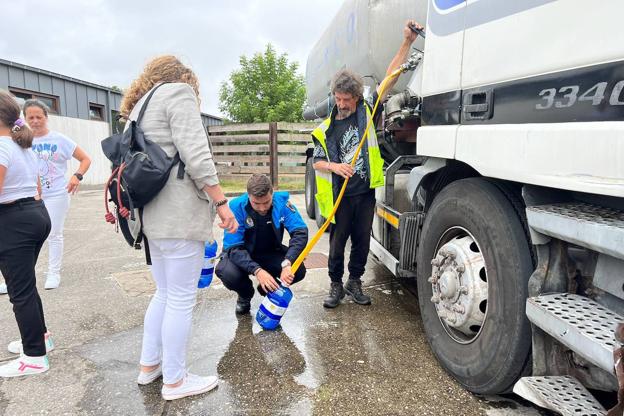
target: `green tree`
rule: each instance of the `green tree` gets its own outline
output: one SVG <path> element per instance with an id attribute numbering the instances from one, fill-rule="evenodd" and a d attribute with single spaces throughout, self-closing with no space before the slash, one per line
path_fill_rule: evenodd
<path id="1" fill-rule="evenodd" d="M 280 121 L 294 122 L 302 120 L 302 112 L 305 95 L 305 86 L 303 77 L 297 71 L 299 65 L 295 62 L 289 62 L 287 54 L 277 55 L 272 45 L 268 43 L 264 53 L 257 53 L 250 59 L 243 55 L 239 58 L 240 68 L 233 71 L 230 75 L 229 80 L 222 83 L 220 90 L 220 102 L 219 109 L 226 114 L 228 118 L 235 122 L 246 123 Z"/>

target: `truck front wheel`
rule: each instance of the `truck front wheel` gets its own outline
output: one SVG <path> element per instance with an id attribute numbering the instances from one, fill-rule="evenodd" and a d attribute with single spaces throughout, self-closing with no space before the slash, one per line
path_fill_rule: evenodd
<path id="1" fill-rule="evenodd" d="M 316 205 L 315 196 L 316 190 L 315 175 L 315 171 L 313 167 L 313 163 L 314 161 L 312 157 L 309 157 L 306 162 L 305 177 L 305 205 L 307 214 L 310 219 L 314 219 L 316 214 L 315 205 Z"/>
<path id="2" fill-rule="evenodd" d="M 417 264 L 419 304 L 425 331 L 432 350 L 443 367 L 471 392 L 483 394 L 496 394 L 509 391 L 530 363 L 531 331 L 525 312 L 525 303 L 528 291 L 527 282 L 534 268 L 529 243 L 519 217 L 512 204 L 496 185 L 484 179 L 471 178 L 453 182 L 438 194 L 428 212 L 423 226 Z"/>

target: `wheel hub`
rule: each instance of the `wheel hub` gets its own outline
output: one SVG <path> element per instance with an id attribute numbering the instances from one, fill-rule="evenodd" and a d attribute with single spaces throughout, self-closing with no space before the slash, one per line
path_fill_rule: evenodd
<path id="1" fill-rule="evenodd" d="M 488 285 L 484 258 L 473 237 L 468 232 L 463 232 L 445 243 L 438 249 L 432 263 L 432 274 L 428 281 L 432 284 L 433 295 L 431 300 L 434 304 L 438 315 L 448 333 L 459 342 L 464 343 L 472 341 L 478 334 L 485 320 L 487 307 Z"/>
<path id="2" fill-rule="evenodd" d="M 459 294 L 458 291 L 458 281 L 459 277 L 455 270 L 448 268 L 444 272 L 440 278 L 439 285 L 441 297 L 443 299 L 450 299 L 457 298 Z"/>

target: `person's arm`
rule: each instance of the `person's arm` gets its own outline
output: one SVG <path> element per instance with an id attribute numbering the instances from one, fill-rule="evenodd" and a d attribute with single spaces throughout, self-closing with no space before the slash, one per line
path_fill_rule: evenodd
<path id="1" fill-rule="evenodd" d="M 79 161 L 80 164 L 76 172 L 82 176 L 87 172 L 91 164 L 91 159 L 84 150 L 77 145 L 72 155 L 73 158 Z M 78 190 L 80 183 L 80 181 L 76 175 L 72 175 L 68 183 L 67 188 L 68 193 L 75 194 Z"/>
<path id="2" fill-rule="evenodd" d="M 306 247 L 308 240 L 308 231 L 307 226 L 303 225 L 303 226 L 289 232 L 290 238 L 288 248 L 285 254 L 285 259 L 290 261 L 291 265 L 296 260 Z"/>
<path id="3" fill-rule="evenodd" d="M 317 170 L 330 173 L 334 173 L 344 178 L 351 177 L 354 172 L 352 167 L 348 164 L 334 163 L 329 161 L 329 159 L 320 143 L 312 135 L 315 146 L 313 153 L 313 161 L 314 159 L 313 168 Z"/>
<path id="4" fill-rule="evenodd" d="M 290 236 L 288 248 L 283 259 L 290 261 L 290 265 L 282 268 L 280 279 L 287 284 L 291 284 L 294 278 L 294 274 L 292 273 L 291 266 L 304 250 L 308 241 L 308 228 L 300 214 L 294 205 L 289 201 L 287 201 L 282 211 L 282 215 L 284 218 L 284 226 Z"/>
<path id="5" fill-rule="evenodd" d="M 353 176 L 354 171 L 352 166 L 347 163 L 338 163 L 330 162 L 326 160 L 322 160 L 312 163 L 315 170 L 327 172 L 334 173 L 344 178 L 347 178 Z"/>
<path id="6" fill-rule="evenodd" d="M 257 279 L 261 287 L 267 292 L 271 292 L 277 289 L 278 285 L 274 278 L 256 262 L 252 258 L 250 254 L 242 244 L 229 249 L 228 254 L 229 259 L 237 266 L 248 274 L 253 274 Z"/>
<path id="7" fill-rule="evenodd" d="M 0 193 L 2 193 L 3 189 L 4 182 L 8 168 L 11 158 L 11 153 L 8 146 L 3 143 L 0 147 Z"/>
<path id="8" fill-rule="evenodd" d="M 243 270 L 248 274 L 254 274 L 260 267 L 260 265 L 252 259 L 250 254 L 243 245 L 239 245 L 229 249 L 228 254 L 229 259 L 236 265 Z"/>
<path id="9" fill-rule="evenodd" d="M 166 109 L 172 134 L 172 139 L 182 161 L 185 165 L 185 171 L 193 181 L 196 187 L 205 192 L 216 205 L 226 199 L 220 186 L 205 130 L 201 118 L 199 106 L 193 89 L 187 84 L 170 84 L 162 87 L 168 89 L 170 95 Z M 218 225 L 229 233 L 236 232 L 238 224 L 227 203 L 217 207 L 217 213 L 221 221 Z"/>
<path id="10" fill-rule="evenodd" d="M 306 226 L 302 228 L 298 228 L 289 232 L 290 238 L 288 248 L 284 258 L 291 264 L 285 267 L 283 266 L 280 278 L 282 282 L 290 285 L 294 279 L 294 273 L 292 273 L 292 264 L 301 254 L 307 245 L 308 239 L 308 230 Z"/>
<path id="11" fill-rule="evenodd" d="M 396 54 L 388 66 L 386 73 L 386 77 L 393 73 L 397 69 L 406 61 L 410 53 L 411 45 L 416 39 L 418 35 L 411 30 L 408 26 L 413 25 L 420 30 L 424 28 L 414 20 L 408 20 L 403 30 L 403 34 L 404 38 Z M 380 94 L 380 87 L 381 85 L 377 87 L 377 92 L 380 96 L 380 102 L 384 101 L 388 93 L 394 86 L 398 80 L 398 76 L 386 83 L 383 94 Z"/>
<path id="12" fill-rule="evenodd" d="M 3 187 L 4 182 L 7 170 L 7 167 L 1 164 L 0 165 L 0 194 L 2 193 Z"/>
<path id="13" fill-rule="evenodd" d="M 217 214 L 222 222 L 217 225 L 221 228 L 225 230 L 229 233 L 233 233 L 238 229 L 239 225 L 234 216 L 227 203 L 216 207 Z M 205 185 L 203 189 L 215 203 L 226 200 L 226 198 L 219 184 L 213 185 Z"/>

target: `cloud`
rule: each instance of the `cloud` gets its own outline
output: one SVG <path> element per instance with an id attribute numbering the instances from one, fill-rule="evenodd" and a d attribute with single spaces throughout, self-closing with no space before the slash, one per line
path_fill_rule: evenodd
<path id="1" fill-rule="evenodd" d="M 307 54 L 340 7 L 341 2 L 336 0 L 317 0 L 313 3 L 303 1 L 281 0 L 245 0 L 235 1 L 193 0 L 172 2 L 161 0 L 108 1 L 104 0 L 85 1 L 71 0 L 43 1 L 25 0 L 11 3 L 10 15 L 0 27 L 0 57 L 6 59 L 102 85 L 127 87 L 140 72 L 146 61 L 155 55 L 171 53 L 181 57 L 197 74 L 201 82 L 202 111 L 218 115 L 218 87 L 238 65 L 239 57 L 243 55 L 250 56 L 263 50 L 266 43 L 271 42 L 279 53 L 288 53 L 289 57 L 300 63 L 300 72 L 304 73 Z"/>

